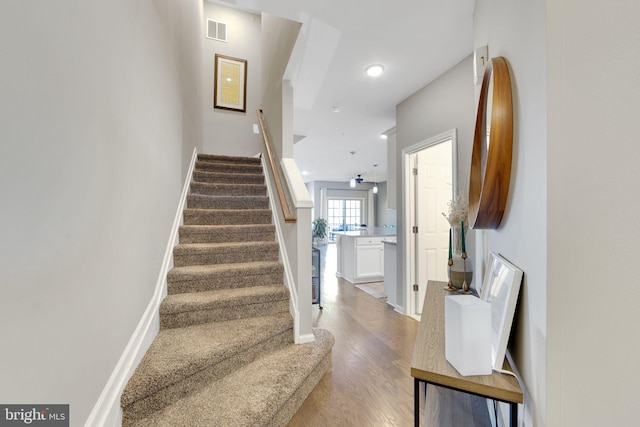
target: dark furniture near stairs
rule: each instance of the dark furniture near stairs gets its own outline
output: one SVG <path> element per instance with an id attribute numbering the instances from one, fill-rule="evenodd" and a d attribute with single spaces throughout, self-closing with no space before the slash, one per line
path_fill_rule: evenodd
<path id="1" fill-rule="evenodd" d="M 320 253 L 320 249 L 312 247 L 312 303 L 319 305 L 320 311 L 324 308 L 321 304 L 321 263 L 320 261 L 321 257 Z"/>

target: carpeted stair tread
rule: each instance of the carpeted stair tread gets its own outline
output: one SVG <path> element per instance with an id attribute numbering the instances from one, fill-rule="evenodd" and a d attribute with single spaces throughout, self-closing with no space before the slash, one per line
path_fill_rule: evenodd
<path id="1" fill-rule="evenodd" d="M 195 170 L 193 174 L 193 182 L 218 183 L 256 184 L 264 184 L 265 180 L 263 173 L 231 173 L 203 171 Z"/>
<path id="2" fill-rule="evenodd" d="M 273 301 L 288 299 L 289 295 L 289 291 L 287 287 L 282 284 L 238 288 L 169 295 L 162 301 L 160 308 L 160 315 L 168 314 L 181 313 L 189 311 L 210 309 L 221 307 L 233 307 L 253 303 L 256 299 L 262 303 L 267 304 Z"/>
<path id="3" fill-rule="evenodd" d="M 270 209 L 212 209 L 188 208 L 184 210 L 183 216 L 185 225 L 230 225 L 253 224 L 270 224 L 272 219 L 272 214 Z"/>
<path id="4" fill-rule="evenodd" d="M 284 272 L 283 265 L 278 261 L 258 261 L 245 263 L 200 265 L 177 267 L 172 268 L 167 274 L 167 288 L 168 294 L 203 291 L 217 289 L 255 286 L 278 283 L 282 280 Z"/>
<path id="5" fill-rule="evenodd" d="M 269 200 L 267 196 L 237 196 L 215 195 L 191 194 L 187 194 L 187 208 L 214 209 L 269 209 Z"/>
<path id="6" fill-rule="evenodd" d="M 196 161 L 194 170 L 199 171 L 219 172 L 234 173 L 240 173 L 263 174 L 262 164 L 233 163 L 221 162 Z"/>
<path id="7" fill-rule="evenodd" d="M 274 261 L 278 260 L 279 254 L 279 246 L 277 242 L 257 241 L 259 242 L 235 242 L 213 243 L 201 243 L 179 244 L 175 246 L 173 251 L 174 265 L 178 266 L 230 263 L 238 263 L 258 261 Z"/>
<path id="8" fill-rule="evenodd" d="M 217 363 L 278 334 L 292 328 L 292 319 L 289 312 L 272 316 L 246 318 L 222 322 L 206 323 L 182 328 L 161 330 L 152 343 L 127 385 L 122 395 L 121 402 L 123 406 L 129 405 L 166 387 L 183 380 Z"/>
<path id="9" fill-rule="evenodd" d="M 262 184 L 212 183 L 193 182 L 190 186 L 190 194 L 211 195 L 238 196 L 266 196 L 267 192 L 267 185 Z"/>
<path id="10" fill-rule="evenodd" d="M 202 265 L 175 267 L 170 270 L 168 274 L 168 280 L 184 280 L 190 278 L 195 278 L 201 276 L 209 276 L 213 274 L 228 278 L 237 276 L 242 277 L 259 273 L 267 274 L 271 272 L 274 273 L 283 273 L 283 265 L 278 261 L 258 261 L 245 263 Z"/>
<path id="11" fill-rule="evenodd" d="M 289 289 L 282 284 L 244 287 L 168 295 L 163 301 L 160 307 L 160 321 L 161 329 L 168 328 L 179 328 L 209 322 L 217 322 L 236 319 L 244 317 L 256 317 L 274 315 L 280 313 L 289 313 Z"/>
<path id="12" fill-rule="evenodd" d="M 261 241 L 275 241 L 275 226 L 271 224 L 252 224 L 250 225 L 188 225 L 179 227 L 179 235 L 180 243 L 211 243 L 234 242 Z"/>
<path id="13" fill-rule="evenodd" d="M 334 337 L 326 330 L 314 330 L 315 339 L 313 343 L 298 345 L 292 344 L 276 350 L 246 365 L 225 377 L 147 417 L 131 425 L 140 426 L 238 426 L 285 426 L 302 402 L 305 396 L 317 383 L 326 369 L 330 366 L 330 358 Z M 286 414 L 280 414 L 284 409 Z"/>

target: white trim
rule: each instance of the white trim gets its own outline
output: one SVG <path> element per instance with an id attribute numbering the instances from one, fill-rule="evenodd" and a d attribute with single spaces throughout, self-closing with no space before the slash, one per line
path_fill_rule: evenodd
<path id="1" fill-rule="evenodd" d="M 155 337 L 159 330 L 159 306 L 166 293 L 167 284 L 166 280 L 168 271 L 173 267 L 173 248 L 177 244 L 179 227 L 183 222 L 183 212 L 197 156 L 197 149 L 194 148 L 190 166 L 185 181 L 161 267 L 153 295 L 143 315 L 102 392 L 85 423 L 85 427 L 102 426 L 120 426 L 122 421 L 122 414 L 120 404 L 120 399 L 123 389 Z"/>
<path id="2" fill-rule="evenodd" d="M 313 202 L 305 185 L 294 158 L 283 158 L 281 161 L 281 165 L 293 202 L 295 208 L 313 208 Z"/>
<path id="3" fill-rule="evenodd" d="M 308 334 L 300 335 L 298 339 L 295 343 L 297 344 L 301 344 L 310 343 L 315 341 L 315 337 L 312 332 Z"/>
<path id="4" fill-rule="evenodd" d="M 406 315 L 415 315 L 415 304 L 411 304 L 412 295 L 411 286 L 411 264 L 409 258 L 411 253 L 412 235 L 409 231 L 411 228 L 411 217 L 410 200 L 407 194 L 411 187 L 411 181 L 412 177 L 411 168 L 407 166 L 411 155 L 416 153 L 428 147 L 452 139 L 452 145 L 453 192 L 456 192 L 458 188 L 457 177 L 458 166 L 457 157 L 457 128 L 450 130 L 423 141 L 415 144 L 402 150 L 402 190 L 401 194 L 404 213 L 404 229 L 400 231 L 403 235 L 404 241 L 403 268 L 404 266 L 404 283 L 399 284 L 404 287 Z"/>

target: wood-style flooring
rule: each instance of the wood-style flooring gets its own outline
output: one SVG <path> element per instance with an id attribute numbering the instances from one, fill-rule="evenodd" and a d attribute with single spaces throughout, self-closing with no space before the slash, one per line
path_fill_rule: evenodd
<path id="1" fill-rule="evenodd" d="M 410 364 L 418 323 L 414 319 L 398 314 L 388 305 L 385 298 L 375 298 L 346 281 L 336 278 L 336 245 L 328 245 L 322 248 L 322 311 L 317 305 L 313 306 L 314 326 L 329 330 L 335 337 L 332 369 L 327 372 L 290 422 L 289 427 L 368 426 L 413 426 L 413 379 L 410 375 Z"/>

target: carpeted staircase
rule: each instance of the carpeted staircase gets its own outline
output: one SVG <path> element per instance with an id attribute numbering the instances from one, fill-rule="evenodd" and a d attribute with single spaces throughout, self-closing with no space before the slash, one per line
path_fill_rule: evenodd
<path id="1" fill-rule="evenodd" d="M 174 268 L 167 274 L 168 294 L 160 306 L 161 329 L 122 393 L 123 426 L 285 426 L 331 364 L 332 335 L 325 330 L 314 330 L 315 343 L 293 345 L 293 321 L 289 311 L 289 292 L 283 281 L 283 267 L 279 260 L 279 247 L 275 235 L 260 159 L 207 155 L 199 154 L 197 160 L 184 214 L 184 225 L 180 229 L 179 243 L 174 250 Z"/>

